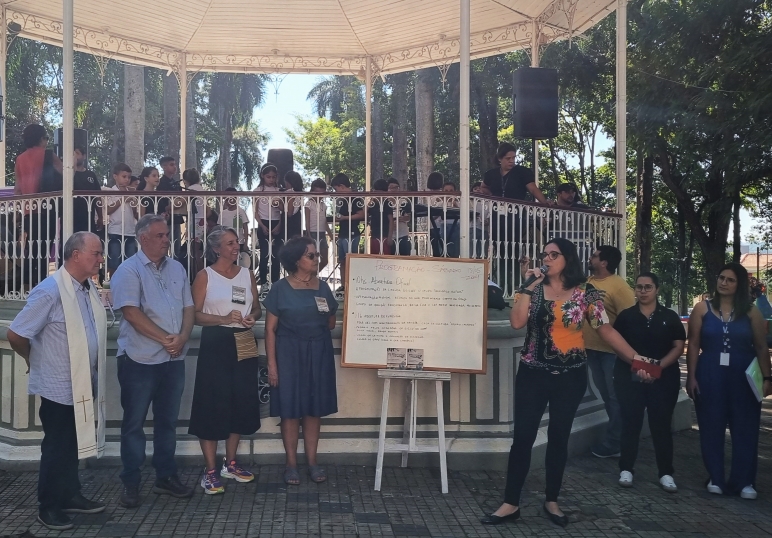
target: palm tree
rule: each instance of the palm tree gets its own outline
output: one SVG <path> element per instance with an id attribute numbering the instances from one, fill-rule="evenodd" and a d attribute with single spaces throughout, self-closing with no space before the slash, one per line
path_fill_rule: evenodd
<path id="1" fill-rule="evenodd" d="M 233 129 L 232 150 L 230 157 L 231 178 L 238 184 L 243 179 L 247 189 L 252 190 L 254 182 L 258 175 L 262 160 L 262 150 L 268 142 L 269 137 L 259 129 L 257 122 L 252 121 L 245 125 Z"/>
<path id="2" fill-rule="evenodd" d="M 364 101 L 362 93 L 362 84 L 355 76 L 333 76 L 320 78 L 317 83 L 308 93 L 307 100 L 313 101 L 317 114 L 321 117 L 327 117 L 337 123 L 342 122 L 342 116 L 347 113 L 357 114 L 364 111 Z"/>

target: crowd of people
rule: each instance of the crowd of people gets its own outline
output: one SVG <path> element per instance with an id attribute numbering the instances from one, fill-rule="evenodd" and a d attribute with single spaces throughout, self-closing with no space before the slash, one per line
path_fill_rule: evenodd
<path id="1" fill-rule="evenodd" d="M 247 248 L 248 215 L 235 198 L 225 200 L 218 212 L 192 196 L 178 216 L 172 200 L 151 193 L 180 191 L 175 158 L 162 158 L 163 176 L 153 167 L 144 168 L 136 179 L 125 163 L 113 166 L 114 191 L 147 191 L 134 206 L 112 193 L 102 207 L 76 201 L 76 231 L 62 247 L 63 266 L 35 287 L 8 330 L 8 342 L 29 364 L 29 392 L 41 397 L 40 418 L 43 429 L 39 482 L 39 521 L 50 529 L 71 529 L 70 513 L 98 513 L 106 507 L 81 495 L 77 460 L 103 453 L 106 319 L 93 279 L 107 262 L 114 305 L 121 313 L 116 360 L 123 414 L 120 438 L 122 505 L 134 509 L 142 504 L 139 487 L 146 453 L 145 421 L 152 405 L 154 492 L 181 498 L 193 496 L 193 489 L 179 480 L 175 462 L 176 434 L 190 337 L 194 324 L 202 327 L 188 433 L 199 439 L 204 467 L 199 485 L 207 496 L 225 492 L 224 479 L 250 483 L 255 475 L 238 460 L 240 437 L 254 434 L 261 427 L 257 345 L 252 328 L 264 316 L 271 417 L 279 417 L 286 462 L 283 478 L 288 485 L 301 484 L 297 453 L 301 428 L 309 479 L 319 484 L 328 478 L 317 459 L 321 417 L 338 412 L 332 331 L 339 303 L 318 272 L 329 263 L 328 237 L 333 238 L 343 280 L 346 255 L 358 251 L 364 225 L 370 226 L 371 254 L 409 254 L 414 249 L 408 227 L 417 206 L 382 201 L 378 211 L 366 211 L 364 198 L 352 194 L 351 180 L 342 173 L 332 179 L 331 188 L 342 196 L 335 207 L 337 236 L 329 226 L 324 196 L 303 198 L 302 177 L 290 172 L 284 178 L 291 191 L 281 190 L 277 166 L 263 165 L 257 192 L 284 194 L 279 201 L 259 196 L 253 208 L 261 257 L 257 275 L 239 263 Z M 653 273 L 638 274 L 633 291 L 617 273 L 622 254 L 612 246 L 598 246 L 588 260 L 592 275 L 588 280 L 575 244 L 565 237 L 553 237 L 545 246 L 536 269 L 525 256 L 518 271 L 526 282 L 516 293 L 509 321 L 514 329 L 527 329 L 515 382 L 514 435 L 502 505 L 481 523 L 495 525 L 519 518 L 521 494 L 544 411 L 549 408 L 544 512 L 557 526 L 569 523 L 558 504 L 573 419 L 587 388 L 590 371 L 610 417 L 603 439 L 592 450 L 597 457 L 619 457 L 619 486 L 631 488 L 644 415 L 647 411 L 662 489 L 676 493 L 671 422 L 680 388 L 680 366 L 686 335 L 678 315 L 658 303 L 659 278 Z M 756 465 L 761 406 L 744 375 L 754 358 L 764 376 L 763 395 L 772 391 L 764 317 L 753 303 L 748 273 L 740 264 L 727 264 L 718 275 L 715 295 L 697 304 L 690 316 L 686 390 L 695 401 L 709 493 L 756 498 Z M 556 202 L 547 200 L 525 168 L 514 165 L 515 148 L 503 143 L 497 155 L 501 165 L 473 187 L 477 194 L 521 199 L 530 193 L 539 203 L 575 208 L 576 187 L 560 186 Z M 512 213 L 491 218 L 485 205 L 470 223 L 470 255 L 480 255 L 489 248 L 507 249 L 500 263 L 509 275 L 518 244 L 507 233 L 523 224 Z M 17 189 L 20 194 L 39 192 L 46 176 L 62 166 L 46 149 L 46 130 L 25 129 L 29 149 L 17 161 Z M 441 206 L 427 197 L 432 249 L 437 256 L 456 255 L 459 234 L 444 202 Z M 84 148 L 76 148 L 76 184 L 101 191 L 98 179 L 84 167 Z M 727 480 L 724 471 L 724 431 L 733 432 L 732 471 Z M 428 190 L 455 193 L 455 187 L 436 172 L 428 177 Z M 191 168 L 181 174 L 186 190 L 201 190 L 199 173 Z M 397 180 L 376 180 L 372 189 L 378 192 L 400 192 Z M 101 223 L 107 226 L 107 242 L 89 230 Z M 313 181 L 310 193 L 327 193 L 325 181 Z M 274 282 L 261 305 L 257 286 Z M 188 248 L 176 250 L 185 223 Z M 225 456 L 217 462 L 217 441 L 225 441 Z"/>

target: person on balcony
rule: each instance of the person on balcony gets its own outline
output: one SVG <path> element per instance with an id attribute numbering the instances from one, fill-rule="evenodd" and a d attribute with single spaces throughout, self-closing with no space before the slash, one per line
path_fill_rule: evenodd
<path id="1" fill-rule="evenodd" d="M 370 230 L 370 254 L 380 254 L 389 255 L 393 254 L 394 245 L 392 240 L 394 227 L 394 208 L 385 197 L 377 199 L 371 199 L 373 204 L 369 209 L 367 217 L 368 223 Z M 382 178 L 375 181 L 372 186 L 372 190 L 385 193 L 388 192 L 388 182 Z"/>
<path id="2" fill-rule="evenodd" d="M 73 232 L 84 231 L 95 231 L 101 227 L 102 214 L 101 205 L 96 197 L 87 198 L 81 197 L 75 197 L 73 201 Z M 86 168 L 86 147 L 77 145 L 74 150 L 74 170 L 73 191 L 101 191 L 101 183 L 94 172 Z"/>
<path id="3" fill-rule="evenodd" d="M 112 276 L 124 260 L 134 255 L 138 249 L 134 232 L 138 218 L 138 202 L 136 198 L 125 197 L 125 195 L 134 191 L 130 188 L 131 178 L 131 168 L 123 163 L 116 163 L 113 168 L 113 177 L 115 184 L 112 190 L 122 193 L 123 197 L 113 196 L 106 199 L 106 210 L 109 219 L 107 231 L 108 235 L 108 258 L 107 263 L 108 273 Z"/>
<path id="4" fill-rule="evenodd" d="M 285 240 L 302 235 L 302 227 L 303 197 L 287 197 L 286 210 L 287 215 L 286 224 L 286 233 Z M 286 186 L 290 191 L 299 192 L 303 192 L 303 181 L 302 176 L 297 172 L 293 170 L 286 172 L 284 182 Z"/>
<path id="5" fill-rule="evenodd" d="M 111 286 L 115 308 L 122 312 L 117 343 L 117 370 L 123 416 L 121 427 L 121 459 L 123 467 L 120 477 L 124 486 L 120 502 L 124 507 L 133 508 L 140 506 L 139 486 L 141 482 L 141 467 L 145 459 L 146 439 L 144 428 L 149 408 L 153 404 L 153 465 L 157 474 L 152 492 L 182 498 L 192 497 L 193 490 L 180 482 L 174 457 L 177 444 L 176 428 L 185 380 L 185 359 L 189 346 L 188 340 L 194 324 L 195 310 L 186 272 L 180 263 L 167 257 L 170 246 L 169 228 L 165 216 L 147 214 L 140 219 L 134 230 L 142 248 L 120 266 L 113 277 Z"/>
<path id="6" fill-rule="evenodd" d="M 280 266 L 276 256 L 283 242 L 283 237 L 282 209 L 281 198 L 270 193 L 277 193 L 281 190 L 278 185 L 278 170 L 276 166 L 270 163 L 266 163 L 262 167 L 259 174 L 260 179 L 259 184 L 253 191 L 259 195 L 254 202 L 254 216 L 258 227 L 257 233 L 260 255 L 258 277 L 258 284 L 265 285 L 268 281 L 269 265 L 270 267 L 270 283 L 278 281 L 280 277 Z"/>
<path id="7" fill-rule="evenodd" d="M 335 326 L 338 304 L 328 285 L 318 279 L 318 254 L 314 241 L 306 236 L 289 240 L 280 251 L 280 260 L 288 276 L 273 285 L 264 302 L 267 313 L 265 336 L 269 383 L 273 387 L 270 399 L 270 415 L 281 418 L 281 430 L 286 456 L 284 480 L 288 485 L 299 485 L 300 478 L 297 468 L 297 455 L 299 428 L 302 422 L 304 446 L 311 481 L 319 483 L 328 479 L 324 469 L 318 465 L 317 456 L 321 417 L 338 412 L 334 353 L 331 331 Z"/>
<path id="8" fill-rule="evenodd" d="M 398 197 L 391 201 L 394 207 L 395 219 L 395 227 L 394 236 L 396 248 L 396 254 L 403 256 L 410 256 L 411 252 L 410 229 L 410 224 L 413 204 L 411 198 L 407 197 L 402 198 Z M 399 181 L 392 177 L 388 179 L 388 191 L 393 193 L 401 191 L 401 187 Z"/>
<path id="9" fill-rule="evenodd" d="M 175 259 L 187 267 L 187 256 L 182 244 L 182 233 L 181 229 L 185 219 L 186 205 L 184 200 L 171 194 L 170 197 L 160 198 L 157 213 L 165 215 L 170 226 L 172 252 Z M 177 159 L 172 156 L 163 156 L 159 162 L 164 174 L 160 178 L 157 191 L 162 192 L 177 193 L 182 192 L 181 180 L 177 179 L 178 169 Z"/>
<path id="10" fill-rule="evenodd" d="M 74 527 L 67 513 L 95 514 L 104 511 L 105 504 L 87 499 L 82 495 L 78 471 L 78 460 L 93 456 L 101 457 L 104 449 L 105 410 L 104 406 L 106 341 L 107 329 L 105 312 L 98 293 L 89 279 L 97 274 L 104 259 L 101 241 L 95 234 L 81 231 L 74 234 L 64 243 L 64 266 L 32 289 L 24 307 L 11 324 L 7 332 L 7 338 L 13 350 L 26 360 L 29 376 L 28 393 L 40 396 L 39 416 L 43 431 L 38 484 L 39 522 L 51 530 L 66 530 Z M 95 414 L 94 401 L 98 402 Z"/>
<path id="11" fill-rule="evenodd" d="M 315 242 L 320 259 L 319 264 L 320 273 L 327 265 L 329 261 L 329 252 L 328 237 L 332 240 L 332 232 L 327 221 L 327 207 L 324 198 L 318 197 L 309 197 L 305 205 L 305 231 L 304 235 L 311 238 Z M 311 183 L 310 192 L 316 194 L 327 193 L 327 185 L 323 179 L 316 179 Z"/>
<path id="12" fill-rule="evenodd" d="M 336 243 L 341 285 L 338 291 L 345 291 L 346 277 L 345 271 L 347 254 L 359 252 L 359 246 L 361 238 L 360 224 L 365 218 L 365 202 L 363 198 L 356 197 L 352 198 L 346 197 L 341 197 L 335 200 L 336 219 L 338 223 L 338 233 Z M 349 177 L 343 173 L 339 173 L 331 180 L 331 186 L 336 193 L 348 194 L 352 192 L 351 183 Z"/>
<path id="13" fill-rule="evenodd" d="M 562 209 L 581 208 L 587 208 L 590 207 L 580 201 L 578 194 L 578 189 L 574 183 L 566 182 L 559 185 L 556 190 L 556 194 L 555 207 Z"/>
<path id="14" fill-rule="evenodd" d="M 583 334 L 587 351 L 587 361 L 596 387 L 604 403 L 608 418 L 608 422 L 602 439 L 592 447 L 591 453 L 599 458 L 619 457 L 622 425 L 621 413 L 614 385 L 614 370 L 617 358 L 611 346 L 607 343 L 594 330 L 584 326 Z M 622 311 L 635 305 L 635 294 L 624 278 L 616 274 L 622 258 L 621 252 L 615 247 L 608 245 L 601 245 L 590 257 L 589 264 L 591 275 L 587 281 L 600 292 L 606 313 L 611 324 L 615 323 L 617 317 Z"/>
<path id="15" fill-rule="evenodd" d="M 143 168 L 139 176 L 139 183 L 136 189 L 148 195 L 140 197 L 139 209 L 141 217 L 147 214 L 158 214 L 159 198 L 153 194 L 158 189 L 160 182 L 160 177 L 157 168 L 153 166 Z"/>
<path id="16" fill-rule="evenodd" d="M 238 482 L 250 482 L 255 479 L 252 473 L 237 463 L 236 454 L 241 436 L 254 434 L 260 427 L 260 394 L 258 382 L 258 367 L 257 348 L 252 328 L 262 314 L 254 275 L 247 269 L 238 265 L 240 246 L 236 229 L 218 226 L 208 235 L 206 256 L 209 265 L 197 275 L 192 288 L 196 324 L 202 327 L 188 434 L 198 437 L 206 466 L 200 484 L 206 495 L 225 493 L 221 478 L 233 479 Z M 217 444 L 224 439 L 226 452 L 219 475 L 216 466 Z"/>
<path id="17" fill-rule="evenodd" d="M 483 181 L 489 188 L 492 195 L 514 201 L 526 200 L 529 193 L 537 202 L 547 205 L 553 205 L 552 201 L 548 200 L 536 184 L 533 172 L 530 168 L 515 164 L 516 148 L 510 143 L 504 142 L 499 145 L 495 157 L 499 163 L 498 167 L 489 170 L 484 174 Z M 506 292 L 511 293 L 515 281 L 519 278 L 518 269 L 514 261 L 519 257 L 520 245 L 529 239 L 522 237 L 523 217 L 515 215 L 521 213 L 510 211 L 505 204 L 498 207 L 498 215 L 492 219 L 491 236 L 494 247 L 494 257 L 499 259 L 495 267 L 496 281 Z"/>

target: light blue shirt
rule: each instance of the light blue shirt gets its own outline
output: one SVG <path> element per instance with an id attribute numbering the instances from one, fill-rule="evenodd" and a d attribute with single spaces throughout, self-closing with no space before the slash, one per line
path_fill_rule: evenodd
<path id="1" fill-rule="evenodd" d="M 22 337 L 30 340 L 30 368 L 28 394 L 37 394 L 47 399 L 63 405 L 73 405 L 70 356 L 63 308 L 58 286 L 53 277 L 47 277 L 31 291 L 24 309 L 15 317 L 9 329 Z M 98 337 L 88 289 L 71 277 L 85 328 L 91 369 L 92 387 L 95 387 L 98 356 Z"/>
<path id="2" fill-rule="evenodd" d="M 194 305 L 187 275 L 183 266 L 175 260 L 165 257 L 159 268 L 140 250 L 121 264 L 111 279 L 111 288 L 115 308 L 119 309 L 128 306 L 140 308 L 148 318 L 168 334 L 178 334 L 182 331 L 183 309 Z M 164 347 L 159 343 L 139 333 L 124 317 L 120 323 L 117 356 L 125 354 L 134 361 L 145 364 L 158 364 L 173 360 Z M 189 345 L 186 343 L 178 359 L 182 360 L 186 355 Z"/>

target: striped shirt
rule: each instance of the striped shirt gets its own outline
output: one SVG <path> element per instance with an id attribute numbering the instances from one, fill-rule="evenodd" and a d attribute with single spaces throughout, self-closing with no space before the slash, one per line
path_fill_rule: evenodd
<path id="1" fill-rule="evenodd" d="M 63 308 L 59 288 L 53 276 L 46 278 L 31 291 L 24 309 L 15 317 L 9 329 L 22 337 L 30 340 L 30 373 L 28 388 L 28 394 L 37 394 L 47 399 L 63 405 L 73 405 L 70 356 Z M 88 290 L 73 278 L 73 284 L 78 301 L 85 328 L 91 369 L 92 387 L 96 387 L 96 374 L 98 355 L 98 340 L 96 327 Z"/>
<path id="2" fill-rule="evenodd" d="M 128 306 L 140 308 L 147 317 L 160 328 L 169 334 L 178 334 L 182 331 L 183 309 L 194 306 L 187 275 L 183 266 L 175 260 L 165 257 L 159 268 L 140 250 L 121 264 L 111 280 L 111 286 L 115 308 L 119 309 Z M 183 360 L 190 345 L 186 343 L 178 359 L 173 359 L 161 344 L 139 333 L 125 318 L 120 321 L 117 356 L 125 354 L 134 361 L 144 364 L 158 364 L 173 360 Z"/>

